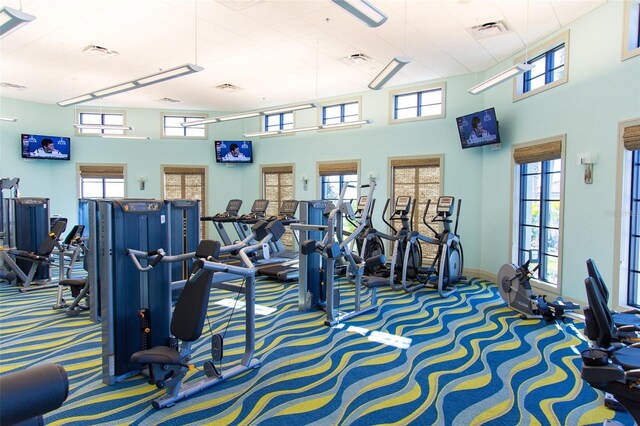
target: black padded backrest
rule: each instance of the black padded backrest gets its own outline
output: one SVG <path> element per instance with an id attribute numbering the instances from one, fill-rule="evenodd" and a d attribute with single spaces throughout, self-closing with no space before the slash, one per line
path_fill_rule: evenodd
<path id="1" fill-rule="evenodd" d="M 219 257 L 221 245 L 219 241 L 211 240 L 201 240 L 196 249 L 195 254 L 195 258 L 206 259 L 210 257 L 216 259 Z"/>
<path id="2" fill-rule="evenodd" d="M 37 422 L 37 417 L 60 407 L 68 396 L 69 382 L 67 374 L 63 367 L 57 364 L 42 364 L 0 376 L 0 411 L 2 415 L 1 424 L 44 424 Z"/>
<path id="3" fill-rule="evenodd" d="M 171 334 L 182 341 L 189 342 L 197 340 L 201 335 L 208 307 L 213 271 L 204 269 L 195 279 L 192 279 L 194 272 L 199 270 L 203 262 L 200 260 L 195 260 L 192 270 L 192 274 L 187 281 L 175 305 L 173 315 L 171 321 Z"/>
<path id="4" fill-rule="evenodd" d="M 266 229 L 268 222 L 263 220 L 261 220 L 257 222 L 252 226 L 252 230 L 256 237 L 256 241 L 260 241 L 265 238 L 268 234 L 267 230 Z"/>
<path id="5" fill-rule="evenodd" d="M 276 220 L 271 222 L 266 226 L 266 230 L 270 233 L 271 233 L 273 237 L 272 241 L 276 241 L 280 239 L 284 234 L 286 231 L 283 224 L 279 221 Z"/>
<path id="6" fill-rule="evenodd" d="M 587 259 L 586 263 L 587 267 L 588 275 L 595 280 L 597 285 L 600 290 L 605 302 L 608 302 L 609 298 L 609 294 L 608 290 L 596 265 L 594 259 Z"/>
<path id="7" fill-rule="evenodd" d="M 64 231 L 66 227 L 66 221 L 58 220 L 53 226 L 50 233 L 46 236 L 40 245 L 38 249 L 37 254 L 45 257 L 50 255 L 56 246 L 56 242 L 59 240 L 61 235 Z"/>
<path id="8" fill-rule="evenodd" d="M 74 225 L 70 232 L 68 233 L 63 242 L 64 245 L 70 245 L 73 241 L 75 239 L 78 237 L 82 237 L 82 236 L 84 229 L 84 225 Z"/>
<path id="9" fill-rule="evenodd" d="M 597 329 L 589 332 L 589 336 L 597 335 L 596 340 L 597 345 L 602 348 L 608 348 L 611 344 L 612 340 L 618 335 L 608 307 L 604 300 L 595 280 L 590 276 L 585 279 L 585 286 L 589 307 L 591 311 L 591 315 Z"/>

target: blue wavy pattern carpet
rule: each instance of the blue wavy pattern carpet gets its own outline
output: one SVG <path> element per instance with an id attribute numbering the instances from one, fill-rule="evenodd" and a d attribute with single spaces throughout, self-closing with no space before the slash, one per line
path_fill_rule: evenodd
<path id="1" fill-rule="evenodd" d="M 547 324 L 538 320 L 520 320 L 515 312 L 507 308 L 492 283 L 474 280 L 447 299 L 441 299 L 434 290 L 407 294 L 385 289 L 379 291 L 380 309 L 334 328 L 324 327 L 322 311 L 299 312 L 297 308 L 297 285 L 265 281 L 257 282 L 257 304 L 277 309 L 271 314 L 257 315 L 256 352 L 262 366 L 159 411 L 152 408 L 150 401 L 163 393 L 138 376 L 109 387 L 101 383 L 99 326 L 90 322 L 86 311 L 76 318 L 51 309 L 55 299 L 55 290 L 42 290 L 24 294 L 5 283 L 0 284 L 0 374 L 45 362 L 56 362 L 64 366 L 70 377 L 70 395 L 63 407 L 44 417 L 48 424 L 171 425 L 205 424 L 236 425 L 566 425 L 600 424 L 608 417 L 625 424 L 633 424 L 630 415 L 603 408 L 603 396 L 581 381 L 579 351 L 587 346 L 580 333 L 581 324 Z M 236 311 L 229 324 L 225 340 L 225 357 L 222 368 L 238 362 L 244 349 L 244 314 Z M 231 309 L 216 303 L 234 296 L 214 290 L 210 305 L 210 324 L 214 332 L 221 332 L 226 326 Z M 197 344 L 193 362 L 200 370 L 209 353 L 209 326 L 205 323 L 205 332 Z M 350 307 L 349 284 L 343 284 L 342 305 Z M 191 374 L 203 376 L 202 370 Z"/>

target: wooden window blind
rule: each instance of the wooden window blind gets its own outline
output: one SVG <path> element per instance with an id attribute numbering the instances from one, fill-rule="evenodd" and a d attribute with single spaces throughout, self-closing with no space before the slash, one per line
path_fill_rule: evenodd
<path id="1" fill-rule="evenodd" d="M 514 149 L 513 154 L 514 162 L 517 164 L 525 164 L 558 159 L 561 159 L 562 141 L 558 140 Z"/>
<path id="2" fill-rule="evenodd" d="M 629 126 L 624 129 L 623 138 L 624 147 L 628 150 L 633 151 L 640 150 L 640 125 L 636 125 L 634 126 Z"/>
<path id="3" fill-rule="evenodd" d="M 345 175 L 352 175 L 358 173 L 358 163 L 354 161 L 350 161 L 348 162 L 322 163 L 319 163 L 318 167 L 318 171 L 320 176 Z"/>
<path id="4" fill-rule="evenodd" d="M 419 231 L 422 235 L 432 236 L 433 234 L 424 224 L 422 220 L 427 200 L 431 200 L 429 216 L 433 216 L 437 200 L 441 192 L 440 171 L 440 158 L 429 158 L 392 159 L 390 163 L 392 170 L 392 200 L 389 208 L 392 210 L 397 196 L 409 196 L 416 201 L 416 205 L 412 224 L 412 228 Z M 434 245 L 422 244 L 423 256 L 423 266 L 433 259 L 437 252 L 437 247 Z M 401 224 L 398 222 L 393 224 L 398 230 Z"/>
<path id="5" fill-rule="evenodd" d="M 263 197 L 269 201 L 267 212 L 267 216 L 276 216 L 283 200 L 294 200 L 294 188 L 293 165 L 278 165 L 276 166 L 262 166 L 263 184 Z M 281 240 L 286 249 L 293 249 L 293 237 L 289 229 L 281 239 Z"/>
<path id="6" fill-rule="evenodd" d="M 168 167 L 164 167 L 164 199 L 177 199 L 200 200 L 201 216 L 206 215 L 206 193 L 205 168 Z M 207 222 L 200 222 L 200 235 L 202 239 L 206 238 L 206 226 Z"/>
<path id="7" fill-rule="evenodd" d="M 79 168 L 81 178 L 115 178 L 124 179 L 124 165 L 80 165 Z"/>

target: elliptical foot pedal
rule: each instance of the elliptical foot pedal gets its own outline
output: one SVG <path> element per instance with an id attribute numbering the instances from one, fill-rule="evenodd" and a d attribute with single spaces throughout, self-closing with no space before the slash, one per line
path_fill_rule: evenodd
<path id="1" fill-rule="evenodd" d="M 223 338 L 221 334 L 216 334 L 212 336 L 211 345 L 211 353 L 213 361 L 221 361 L 223 357 Z"/>
<path id="2" fill-rule="evenodd" d="M 207 377 L 216 377 L 220 378 L 221 374 L 219 370 L 217 369 L 212 361 L 206 361 L 204 364 L 204 371 Z"/>

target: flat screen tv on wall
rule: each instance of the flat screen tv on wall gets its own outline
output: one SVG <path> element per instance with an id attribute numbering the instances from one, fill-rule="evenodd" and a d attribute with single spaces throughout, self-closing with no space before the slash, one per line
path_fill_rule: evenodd
<path id="1" fill-rule="evenodd" d="M 216 161 L 218 163 L 253 163 L 252 145 L 252 141 L 215 141 Z"/>
<path id="2" fill-rule="evenodd" d="M 70 160 L 70 145 L 71 141 L 69 137 L 50 136 L 44 135 L 26 134 L 22 134 L 21 143 L 21 148 L 22 158 L 35 159 L 64 160 Z"/>
<path id="3" fill-rule="evenodd" d="M 497 119 L 494 107 L 465 115 L 456 119 L 461 144 L 463 149 L 488 145 L 495 144 L 500 144 L 500 138 Z"/>

